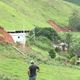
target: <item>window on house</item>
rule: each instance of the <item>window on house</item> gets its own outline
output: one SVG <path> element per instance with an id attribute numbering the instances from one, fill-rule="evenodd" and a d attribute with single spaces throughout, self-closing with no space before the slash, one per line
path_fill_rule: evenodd
<path id="1" fill-rule="evenodd" d="M 20 36 L 17 37 L 20 38 Z"/>

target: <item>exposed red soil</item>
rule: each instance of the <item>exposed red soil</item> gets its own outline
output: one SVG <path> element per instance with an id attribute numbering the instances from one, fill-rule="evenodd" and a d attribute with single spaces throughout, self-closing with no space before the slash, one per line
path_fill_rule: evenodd
<path id="1" fill-rule="evenodd" d="M 14 42 L 13 38 L 8 34 L 10 33 L 7 33 L 1 26 L 0 29 L 0 34 L 4 36 L 2 37 L 0 37 L 1 42 L 2 40 L 8 43 L 13 43 Z"/>
<path id="2" fill-rule="evenodd" d="M 48 20 L 48 22 L 52 27 L 55 31 L 60 32 L 68 32 L 72 30 L 66 28 L 62 28 L 58 25 L 52 20 Z"/>

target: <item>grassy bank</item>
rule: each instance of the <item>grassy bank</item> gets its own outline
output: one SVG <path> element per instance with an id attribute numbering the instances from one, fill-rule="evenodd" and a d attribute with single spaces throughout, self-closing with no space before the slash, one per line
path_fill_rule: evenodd
<path id="1" fill-rule="evenodd" d="M 27 29 L 31 29 L 35 27 L 34 25 L 41 27 L 50 27 L 50 25 L 46 22 L 50 19 L 54 20 L 55 22 L 61 26 L 67 26 L 69 21 L 69 16 L 71 16 L 71 15 L 73 11 L 73 10 L 78 9 L 79 11 L 80 7 L 80 6 L 73 3 L 69 2 L 65 0 L 57 0 L 59 1 L 53 0 L 30 0 L 32 1 L 26 0 L 0 0 L 0 26 L 2 26 L 6 29 L 9 30 L 13 30 L 17 29 L 15 30 Z M 79 0 L 77 1 L 80 2 Z"/>
<path id="2" fill-rule="evenodd" d="M 28 67 L 30 65 L 27 61 L 28 57 L 28 55 L 26 59 L 21 56 L 18 52 L 11 47 L 11 45 L 7 45 L 7 46 L 0 45 L 0 79 L 3 80 L 24 80 L 28 79 L 28 77 L 27 73 Z M 41 66 L 40 67 L 40 72 L 38 74 L 37 80 L 65 80 L 63 79 L 68 80 L 78 80 L 80 79 L 80 75 L 78 74 L 80 74 L 80 70 L 73 67 L 74 68 L 63 66 L 48 65 L 46 64 L 41 63 L 37 65 Z"/>
<path id="3" fill-rule="evenodd" d="M 79 70 L 73 68 L 65 67 L 61 66 L 63 67 L 59 66 L 53 66 L 42 64 L 38 65 L 40 66 L 40 72 L 38 74 L 38 79 L 36 80 L 65 80 L 63 79 L 68 80 L 79 80 L 80 79 L 80 75 L 78 74 L 80 74 L 80 70 Z M 10 80 L 14 80 L 12 79 L 16 80 L 14 79 L 20 80 L 24 80 L 28 79 L 27 73 L 28 65 L 28 64 L 21 60 L 9 59 L 4 58 L 4 60 L 2 59 L 0 59 L 0 74 L 5 74 L 5 77 L 6 75 L 9 79 L 10 77 Z"/>

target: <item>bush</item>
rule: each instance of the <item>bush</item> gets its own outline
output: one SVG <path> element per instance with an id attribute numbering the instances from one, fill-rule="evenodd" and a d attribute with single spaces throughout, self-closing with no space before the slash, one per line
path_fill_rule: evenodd
<path id="1" fill-rule="evenodd" d="M 75 31 L 80 31 L 80 11 L 78 10 L 74 10 L 72 14 L 69 18 L 69 25 L 71 28 L 72 29 Z"/>
<path id="2" fill-rule="evenodd" d="M 63 56 L 57 55 L 57 58 L 56 56 L 55 60 L 61 62 L 59 63 L 63 63 L 68 62 L 68 59 L 67 58 Z M 67 64 L 68 63 L 66 63 L 66 64 Z"/>
<path id="3" fill-rule="evenodd" d="M 50 49 L 49 54 L 49 55 L 51 58 L 55 58 L 56 57 L 56 53 L 54 49 Z"/>
<path id="4" fill-rule="evenodd" d="M 51 41 L 47 38 L 42 36 L 38 37 L 37 37 L 34 45 L 35 45 L 40 48 L 44 50 L 45 50 L 49 51 L 52 47 Z"/>
<path id="5" fill-rule="evenodd" d="M 75 56 L 70 59 L 70 63 L 73 65 L 75 65 L 76 61 L 77 61 L 77 57 Z"/>
<path id="6" fill-rule="evenodd" d="M 57 53 L 61 51 L 60 48 L 56 47 L 55 50 Z"/>
<path id="7" fill-rule="evenodd" d="M 30 32 L 30 36 L 33 35 L 33 38 L 41 36 L 47 37 L 48 39 L 52 41 L 55 40 L 55 41 L 59 39 L 60 39 L 60 38 L 55 30 L 52 29 L 54 28 L 44 28 L 36 27 L 35 29 Z"/>
<path id="8" fill-rule="evenodd" d="M 68 59 L 70 60 L 71 58 L 75 56 L 75 54 L 73 53 L 66 53 L 62 56 L 64 56 Z"/>

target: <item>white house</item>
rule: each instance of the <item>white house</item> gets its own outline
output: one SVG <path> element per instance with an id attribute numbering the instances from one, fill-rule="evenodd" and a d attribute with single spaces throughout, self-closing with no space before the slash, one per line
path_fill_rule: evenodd
<path id="1" fill-rule="evenodd" d="M 25 31 L 27 30 L 23 31 L 10 31 L 8 32 L 12 37 L 15 43 L 17 42 L 21 44 L 25 45 L 26 41 L 26 37 L 28 36 L 29 31 Z"/>

